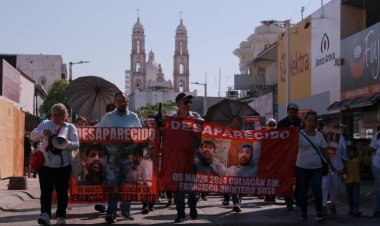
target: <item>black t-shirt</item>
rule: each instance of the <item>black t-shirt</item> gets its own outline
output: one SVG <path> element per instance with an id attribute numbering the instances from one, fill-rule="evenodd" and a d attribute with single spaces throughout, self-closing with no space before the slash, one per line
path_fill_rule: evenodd
<path id="1" fill-rule="evenodd" d="M 301 126 L 301 119 L 297 117 L 296 120 L 291 120 L 287 117 L 283 118 L 285 119 L 280 120 L 277 126 L 277 128 L 282 128 L 295 127 L 300 128 Z"/>

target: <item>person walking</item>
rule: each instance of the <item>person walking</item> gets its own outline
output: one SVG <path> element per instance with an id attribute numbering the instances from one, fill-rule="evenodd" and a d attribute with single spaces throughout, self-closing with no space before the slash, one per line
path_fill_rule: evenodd
<path id="1" fill-rule="evenodd" d="M 174 114 L 174 117 L 181 118 L 189 118 L 199 120 L 203 120 L 197 112 L 190 111 L 193 95 L 188 95 L 184 93 L 179 93 L 175 99 L 178 109 L 177 113 Z M 185 191 L 177 191 L 175 194 L 175 199 L 177 214 L 177 216 L 174 222 L 176 223 L 180 223 L 185 221 L 186 214 L 185 211 Z M 198 215 L 196 207 L 197 207 L 197 198 L 195 192 L 189 192 L 188 197 L 188 203 L 190 210 L 190 216 L 192 219 L 196 219 Z"/>
<path id="2" fill-rule="evenodd" d="M 370 151 L 374 152 L 375 153 L 372 161 L 372 173 L 374 180 L 375 187 L 374 196 L 374 210 L 373 217 L 380 218 L 380 132 L 377 132 L 373 138 L 369 146 Z"/>
<path id="3" fill-rule="evenodd" d="M 298 113 L 299 109 L 298 105 L 294 104 L 295 103 L 290 103 L 287 107 L 287 116 L 278 122 L 277 128 L 284 128 L 295 127 L 300 129 L 301 127 L 301 122 L 302 120 L 298 117 Z M 286 208 L 289 210 L 293 210 L 294 200 L 292 196 L 286 196 L 285 199 Z M 295 193 L 297 196 L 297 187 Z"/>
<path id="4" fill-rule="evenodd" d="M 269 118 L 267 121 L 266 125 L 268 130 L 272 130 L 277 128 L 277 123 L 275 119 L 273 118 Z M 272 204 L 276 202 L 275 195 L 266 195 L 264 199 L 264 201 L 268 203 L 272 203 Z"/>
<path id="5" fill-rule="evenodd" d="M 350 208 L 349 215 L 352 215 L 357 217 L 361 216 L 361 212 L 359 211 L 360 195 L 360 174 L 359 157 L 358 152 L 355 146 L 350 144 L 347 148 L 348 159 L 345 171 L 345 176 L 346 190 Z"/>
<path id="6" fill-rule="evenodd" d="M 68 117 L 68 111 L 64 104 L 58 103 L 51 106 L 51 119 L 42 121 L 30 134 L 31 140 L 36 141 L 42 139 L 43 151 L 45 162 L 42 167 L 38 171 L 41 194 L 40 199 L 41 209 L 41 213 L 38 219 L 38 223 L 45 226 L 51 225 L 50 221 L 51 217 L 52 198 L 53 190 L 55 189 L 57 196 L 57 208 L 56 213 L 57 221 L 57 225 L 66 225 L 66 211 L 68 204 L 68 194 L 70 174 L 71 172 L 70 159 L 71 151 L 75 150 L 79 148 L 79 140 L 76 128 L 73 124 L 66 122 Z M 58 134 L 63 129 L 67 129 L 67 133 L 66 137 L 67 145 L 64 149 L 58 149 L 52 145 L 52 138 Z"/>
<path id="7" fill-rule="evenodd" d="M 114 100 L 115 110 L 109 112 L 104 115 L 100 121 L 100 122 L 95 125 L 95 127 L 142 127 L 139 119 L 136 113 L 132 112 L 127 109 L 128 103 L 128 97 L 125 93 L 119 92 L 115 94 Z M 106 214 L 105 221 L 109 223 L 116 223 L 117 211 L 117 201 L 113 200 L 109 200 L 107 209 Z M 122 202 L 120 205 L 121 215 L 130 220 L 134 220 L 134 217 L 130 215 L 130 208 L 131 202 Z M 117 185 L 122 185 L 121 183 Z"/>
<path id="8" fill-rule="evenodd" d="M 342 177 L 343 168 L 346 163 L 347 159 L 347 142 L 343 135 L 343 129 L 342 125 L 339 131 L 337 131 L 334 129 L 329 132 L 327 138 L 328 145 L 329 155 L 338 173 L 335 173 L 330 170 L 326 176 L 323 176 L 322 183 L 322 192 L 323 196 L 322 209 L 323 214 L 328 214 L 327 205 L 328 197 L 330 197 L 329 212 L 330 214 L 334 214 L 337 212 L 336 207 L 336 203 L 339 189 L 343 180 Z"/>
<path id="9" fill-rule="evenodd" d="M 300 131 L 298 147 L 298 152 L 296 162 L 296 172 L 297 202 L 301 209 L 301 221 L 307 221 L 307 205 L 309 185 L 311 185 L 315 199 L 315 208 L 317 214 L 315 218 L 316 221 L 321 221 L 325 219 L 322 213 L 322 161 L 326 160 L 326 161 L 334 173 L 336 170 L 328 154 L 327 147 L 327 143 L 322 134 L 316 130 L 317 122 L 317 113 L 314 111 L 310 111 L 305 114 L 303 121 L 303 129 Z"/>

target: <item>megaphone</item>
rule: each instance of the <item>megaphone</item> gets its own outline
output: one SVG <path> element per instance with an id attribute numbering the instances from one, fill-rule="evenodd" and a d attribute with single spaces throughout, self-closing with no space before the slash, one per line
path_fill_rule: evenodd
<path id="1" fill-rule="evenodd" d="M 67 138 L 69 128 L 68 127 L 66 123 L 62 125 L 60 130 L 56 137 L 55 136 L 52 140 L 52 144 L 55 148 L 60 149 L 64 149 L 68 146 L 68 142 L 66 136 Z"/>

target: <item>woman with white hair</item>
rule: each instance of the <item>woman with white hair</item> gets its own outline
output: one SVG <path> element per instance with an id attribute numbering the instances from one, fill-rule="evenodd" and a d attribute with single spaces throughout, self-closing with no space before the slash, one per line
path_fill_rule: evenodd
<path id="1" fill-rule="evenodd" d="M 68 198 L 69 180 L 71 171 L 70 158 L 71 151 L 79 148 L 79 141 L 76 128 L 72 123 L 67 123 L 68 115 L 68 111 L 64 104 L 58 103 L 51 106 L 51 118 L 42 122 L 31 132 L 30 136 L 31 140 L 37 141 L 41 139 L 43 140 L 43 154 L 45 159 L 44 163 L 38 171 L 41 194 L 40 199 L 41 209 L 41 213 L 38 219 L 38 223 L 45 226 L 51 225 L 50 221 L 51 215 L 52 195 L 54 188 L 57 194 L 57 208 L 56 213 L 57 221 L 57 225 L 66 225 L 66 211 L 68 204 Z M 64 131 L 67 131 L 66 138 L 67 143 L 66 147 L 59 149 L 52 145 L 52 138 Z"/>

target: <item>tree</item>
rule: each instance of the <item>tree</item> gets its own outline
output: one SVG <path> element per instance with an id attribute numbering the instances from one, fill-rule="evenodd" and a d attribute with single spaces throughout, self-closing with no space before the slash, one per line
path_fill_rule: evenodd
<path id="1" fill-rule="evenodd" d="M 62 103 L 66 105 L 68 104 L 66 102 L 65 91 L 68 85 L 67 81 L 63 79 L 60 80 L 56 80 L 51 86 L 48 91 L 48 93 L 46 99 L 40 107 L 40 112 L 46 114 L 48 117 L 50 114 L 50 110 L 53 105 L 57 103 Z"/>
<path id="2" fill-rule="evenodd" d="M 136 110 L 136 112 L 140 118 L 146 119 L 144 118 L 154 117 L 154 115 L 158 113 L 158 104 L 153 105 L 149 103 L 147 103 L 146 106 L 144 106 Z M 165 115 L 169 114 L 169 113 L 175 109 L 176 109 L 176 103 L 170 100 L 164 103 L 162 103 L 162 114 Z"/>

